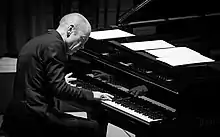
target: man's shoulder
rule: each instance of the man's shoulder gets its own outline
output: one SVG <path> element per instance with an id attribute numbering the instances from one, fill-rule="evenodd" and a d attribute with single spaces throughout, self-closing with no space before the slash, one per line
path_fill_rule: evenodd
<path id="1" fill-rule="evenodd" d="M 53 34 L 49 32 L 42 34 L 31 39 L 25 44 L 28 45 L 33 45 L 46 47 L 50 46 L 48 47 L 56 47 L 54 48 L 62 47 L 63 45 L 63 41 L 62 41 Z"/>

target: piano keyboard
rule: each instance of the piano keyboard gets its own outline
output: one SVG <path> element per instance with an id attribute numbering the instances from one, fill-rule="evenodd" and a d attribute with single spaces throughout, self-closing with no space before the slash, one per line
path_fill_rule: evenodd
<path id="1" fill-rule="evenodd" d="M 146 101 L 151 102 L 151 103 L 163 108 L 172 112 L 176 112 L 176 109 L 170 107 L 166 105 L 156 101 L 144 96 L 138 96 L 138 98 Z M 114 83 L 106 82 L 105 82 L 98 78 L 95 79 L 99 80 L 102 81 L 102 82 L 107 84 L 124 92 L 129 92 L 129 89 L 124 87 L 116 82 L 115 81 L 113 82 L 114 81 L 110 81 Z M 93 78 L 95 76 L 92 74 L 88 74 L 86 75 Z"/>
<path id="2" fill-rule="evenodd" d="M 105 105 L 106 104 L 116 109 L 126 113 L 133 116 L 134 117 L 135 117 L 149 123 L 155 121 L 159 121 L 163 119 L 157 118 L 150 118 L 149 116 L 145 115 L 142 113 L 138 113 L 137 111 L 133 110 L 128 107 L 125 107 L 122 105 L 113 101 L 103 101 L 101 102 Z"/>
<path id="3" fill-rule="evenodd" d="M 126 115 L 130 116 L 137 119 L 148 123 L 156 121 L 160 121 L 166 119 L 166 116 L 156 108 L 156 105 L 151 103 L 152 102 L 144 101 L 144 103 L 142 99 L 142 101 L 138 98 L 133 97 L 129 96 L 125 97 L 122 97 L 118 95 L 105 90 L 94 85 L 78 79 L 81 82 L 80 87 L 87 88 L 85 89 L 95 90 L 112 94 L 114 97 L 115 98 L 111 101 L 102 101 L 102 104 L 115 110 L 121 112 Z M 77 87 L 79 87 L 78 85 Z"/>

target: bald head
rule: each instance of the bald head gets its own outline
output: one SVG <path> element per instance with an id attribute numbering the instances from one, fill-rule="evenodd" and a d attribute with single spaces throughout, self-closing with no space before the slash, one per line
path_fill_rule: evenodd
<path id="1" fill-rule="evenodd" d="M 61 36 L 68 47 L 69 51 L 67 52 L 71 54 L 85 47 L 84 46 L 84 45 L 87 41 L 91 32 L 91 26 L 88 20 L 82 15 L 78 13 L 72 13 L 64 16 L 60 21 L 60 23 L 57 29 L 56 29 L 57 31 Z"/>
<path id="2" fill-rule="evenodd" d="M 81 31 L 85 34 L 83 35 L 87 35 L 88 36 L 90 34 L 91 30 L 91 26 L 88 20 L 82 15 L 78 13 L 70 13 L 72 14 L 68 14 L 63 17 L 62 18 L 59 23 L 59 27 L 58 28 L 65 30 L 70 26 L 73 25 L 76 30 L 77 31 Z"/>

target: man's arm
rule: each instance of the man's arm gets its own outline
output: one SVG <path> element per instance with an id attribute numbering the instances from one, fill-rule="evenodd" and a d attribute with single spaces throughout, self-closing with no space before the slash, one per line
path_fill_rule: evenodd
<path id="1" fill-rule="evenodd" d="M 44 54 L 44 59 L 46 59 L 46 68 L 45 73 L 46 71 L 46 76 L 48 83 L 50 87 L 53 91 L 53 94 L 58 98 L 64 100 L 70 100 L 77 99 L 96 100 L 111 100 L 114 96 L 111 95 L 107 93 L 103 93 L 98 91 L 93 91 L 82 88 L 79 88 L 72 86 L 65 81 L 64 61 L 60 61 L 66 56 L 59 51 L 63 51 L 57 47 L 59 46 L 51 48 L 49 47 Z"/>
<path id="2" fill-rule="evenodd" d="M 65 54 L 61 53 L 62 49 L 58 49 L 61 47 L 57 46 L 52 46 L 54 47 L 48 47 L 45 51 L 44 56 L 46 68 L 45 73 L 46 71 L 46 75 L 45 75 L 48 82 L 48 86 L 53 90 L 53 94 L 57 97 L 64 100 L 83 99 L 92 100 L 94 99 L 93 91 L 92 93 L 90 90 L 79 88 L 71 86 L 65 82 L 65 78 L 64 63 L 65 62 L 61 61 L 64 57 L 65 59 Z"/>

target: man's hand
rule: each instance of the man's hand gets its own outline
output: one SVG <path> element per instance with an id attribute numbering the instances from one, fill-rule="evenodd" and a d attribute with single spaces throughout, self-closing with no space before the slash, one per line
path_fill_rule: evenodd
<path id="1" fill-rule="evenodd" d="M 76 84 L 69 83 L 72 81 L 76 81 L 77 79 L 78 78 L 70 77 L 73 73 L 71 73 L 73 72 L 69 73 L 65 75 L 65 79 L 66 83 L 72 86 L 76 87 Z"/>
<path id="2" fill-rule="evenodd" d="M 136 97 L 139 96 L 146 94 L 146 93 L 148 90 L 148 88 L 144 85 L 140 85 L 142 86 L 138 86 L 133 88 L 128 91 L 128 92 Z"/>
<path id="3" fill-rule="evenodd" d="M 94 99 L 103 101 L 108 100 L 112 101 L 111 100 L 115 97 L 112 95 L 107 93 L 103 93 L 98 91 L 93 91 Z"/>
<path id="4" fill-rule="evenodd" d="M 93 79 L 94 78 L 100 78 L 102 80 L 109 82 L 111 79 L 111 75 L 108 74 L 99 70 L 92 70 L 92 72 L 94 75 Z"/>

